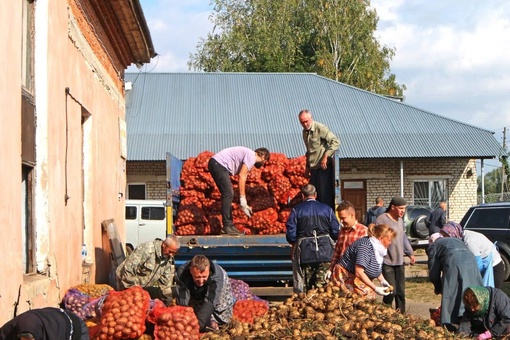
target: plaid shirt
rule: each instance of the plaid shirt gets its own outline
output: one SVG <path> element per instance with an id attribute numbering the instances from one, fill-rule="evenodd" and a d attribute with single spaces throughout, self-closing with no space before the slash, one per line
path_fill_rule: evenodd
<path id="1" fill-rule="evenodd" d="M 334 266 L 337 264 L 347 248 L 356 240 L 367 235 L 368 228 L 360 223 L 356 222 L 353 227 L 348 227 L 342 226 L 340 229 L 338 238 L 336 244 L 334 253 L 332 259 L 331 258 L 330 270 L 333 270 Z"/>

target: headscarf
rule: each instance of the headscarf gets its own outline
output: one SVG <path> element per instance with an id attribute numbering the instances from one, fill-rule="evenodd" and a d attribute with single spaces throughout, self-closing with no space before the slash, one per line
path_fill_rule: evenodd
<path id="1" fill-rule="evenodd" d="M 480 286 L 471 286 L 466 289 L 467 292 L 468 290 L 472 291 L 477 301 L 480 306 L 479 310 L 473 313 L 478 316 L 482 317 L 487 313 L 489 305 L 490 299 L 490 295 L 489 291 L 486 287 Z M 471 306 L 465 306 L 468 308 Z"/>
<path id="2" fill-rule="evenodd" d="M 451 221 L 448 221 L 441 229 L 441 231 L 448 235 L 449 237 L 462 239 L 463 235 L 463 229 L 461 225 L 455 222 Z"/>
<path id="3" fill-rule="evenodd" d="M 429 239 L 429 243 L 431 243 L 435 242 L 438 238 L 442 238 L 443 236 L 442 234 L 438 232 L 439 233 L 434 233 L 431 235 L 430 235 Z"/>

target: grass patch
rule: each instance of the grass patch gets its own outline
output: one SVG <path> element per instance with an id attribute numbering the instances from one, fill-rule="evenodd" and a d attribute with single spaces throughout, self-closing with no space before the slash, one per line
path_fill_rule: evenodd
<path id="1" fill-rule="evenodd" d="M 439 306 L 441 299 L 441 295 L 436 295 L 434 292 L 434 288 L 433 284 L 429 281 L 428 277 L 415 277 L 411 278 L 406 278 L 406 298 L 407 298 L 416 302 L 428 303 L 433 304 Z"/>

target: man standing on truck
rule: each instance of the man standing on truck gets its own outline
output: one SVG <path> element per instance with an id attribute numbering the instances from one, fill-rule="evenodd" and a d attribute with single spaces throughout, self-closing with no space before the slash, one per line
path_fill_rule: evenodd
<path id="1" fill-rule="evenodd" d="M 326 284 L 326 276 L 334 250 L 334 241 L 338 239 L 339 223 L 332 208 L 325 204 L 316 201 L 317 194 L 315 188 L 312 184 L 308 184 L 302 187 L 301 191 L 304 201 L 293 208 L 288 218 L 286 225 L 286 239 L 292 245 L 293 289 L 294 293 L 306 292 L 314 287 L 320 287 Z"/>
<path id="2" fill-rule="evenodd" d="M 139 245 L 118 267 L 116 271 L 117 281 L 120 289 L 126 289 L 137 284 L 147 291 L 148 291 L 152 299 L 158 298 L 162 300 L 166 303 L 171 301 L 171 287 L 175 271 L 174 266 L 174 256 L 180 248 L 180 240 L 174 235 L 170 235 L 164 240 L 158 240 L 146 242 Z"/>
<path id="3" fill-rule="evenodd" d="M 334 181 L 335 177 L 332 157 L 337 149 L 339 148 L 340 142 L 336 135 L 331 132 L 327 126 L 313 120 L 311 112 L 305 109 L 300 111 L 299 116 L 299 121 L 303 128 L 302 135 L 306 149 L 306 169 L 305 176 L 310 179 L 310 183 L 316 187 L 317 191 L 317 201 L 329 205 L 333 210 L 335 207 L 335 198 Z"/>
<path id="4" fill-rule="evenodd" d="M 252 211 L 251 207 L 247 205 L 246 194 L 246 188 L 245 186 L 248 173 L 253 167 L 260 168 L 270 159 L 270 151 L 266 148 L 259 148 L 254 151 L 246 147 L 238 146 L 224 149 L 211 157 L 208 164 L 208 169 L 214 180 L 221 194 L 222 223 L 223 222 L 222 234 L 238 235 L 242 233 L 234 226 L 232 212 L 232 203 L 234 196 L 234 191 L 230 176 L 239 175 L 239 182 L 240 204 L 242 209 L 247 216 L 251 217 Z"/>

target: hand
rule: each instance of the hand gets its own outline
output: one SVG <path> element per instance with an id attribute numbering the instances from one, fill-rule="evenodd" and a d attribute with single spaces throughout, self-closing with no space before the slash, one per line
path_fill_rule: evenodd
<path id="1" fill-rule="evenodd" d="M 385 296 L 389 295 L 389 292 L 387 292 L 385 287 L 380 287 L 380 286 L 375 288 L 375 291 L 378 295 Z"/>
<path id="2" fill-rule="evenodd" d="M 331 270 L 327 270 L 325 273 L 324 278 L 325 281 L 329 281 L 331 278 L 332 274 Z"/>
<path id="3" fill-rule="evenodd" d="M 384 280 L 380 281 L 381 286 L 385 288 L 391 287 L 390 286 L 390 285 L 387 281 L 383 279 Z"/>
<path id="4" fill-rule="evenodd" d="M 477 339 L 480 340 L 484 340 L 493 338 L 492 337 L 491 332 L 488 330 L 483 333 L 478 335 Z"/>
<path id="5" fill-rule="evenodd" d="M 252 212 L 252 208 L 247 205 L 247 201 L 245 196 L 240 196 L 240 202 L 241 208 L 247 216 L 251 218 Z"/>
<path id="6" fill-rule="evenodd" d="M 478 335 L 477 339 L 480 340 L 484 340 L 493 338 L 492 337 L 492 336 L 489 330 L 487 330 L 487 331 L 483 333 Z"/>

